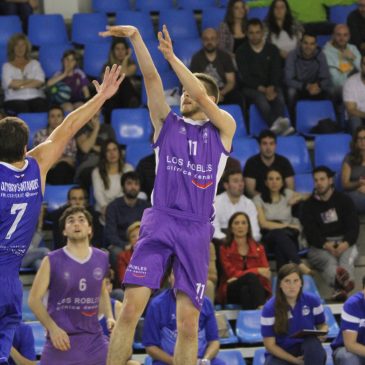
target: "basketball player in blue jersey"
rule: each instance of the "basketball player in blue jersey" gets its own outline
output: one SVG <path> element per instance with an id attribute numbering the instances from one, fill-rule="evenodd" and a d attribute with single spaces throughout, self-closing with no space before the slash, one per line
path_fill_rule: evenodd
<path id="1" fill-rule="evenodd" d="M 151 290 L 159 288 L 161 279 L 171 259 L 176 278 L 174 287 L 177 291 L 177 323 L 178 335 L 174 355 L 174 365 L 195 365 L 197 361 L 197 345 L 199 313 L 202 306 L 209 264 L 209 245 L 213 230 L 211 219 L 214 214 L 213 203 L 218 183 L 228 157 L 236 125 L 232 116 L 218 107 L 219 90 L 214 80 L 206 74 L 192 74 L 174 54 L 170 37 L 166 27 L 159 34 L 159 49 L 170 64 L 183 86 L 181 105 L 182 118 L 172 112 L 165 100 L 162 82 L 138 30 L 131 26 L 115 26 L 100 34 L 104 36 L 128 37 L 133 45 L 144 80 L 148 98 L 148 105 L 154 129 L 154 145 L 156 160 L 156 177 L 152 199 L 152 208 L 145 210 L 142 221 L 140 236 L 124 278 L 126 289 L 120 317 L 112 334 L 108 357 L 108 365 L 125 365 L 130 353 L 135 328 L 151 294 Z"/>
<path id="2" fill-rule="evenodd" d="M 111 69 L 107 68 L 101 86 L 97 81 L 93 82 L 98 93 L 85 104 L 67 116 L 60 126 L 56 128 L 47 140 L 29 152 L 26 150 L 29 134 L 29 130 L 24 121 L 15 117 L 6 117 L 0 121 L 0 285 L 2 292 L 0 299 L 0 364 L 7 364 L 15 330 L 21 319 L 22 287 L 19 277 L 19 270 L 22 259 L 30 244 L 37 222 L 40 211 L 45 184 L 47 172 L 59 158 L 68 142 L 98 111 L 106 100 L 112 96 L 117 90 L 124 77 L 120 72 L 121 68 L 114 65 Z"/>

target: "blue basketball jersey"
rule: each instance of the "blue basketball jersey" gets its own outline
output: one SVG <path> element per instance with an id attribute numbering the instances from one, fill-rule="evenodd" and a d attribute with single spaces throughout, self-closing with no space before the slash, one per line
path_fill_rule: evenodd
<path id="1" fill-rule="evenodd" d="M 42 196 L 40 170 L 37 161 L 31 157 L 26 157 L 24 167 L 19 169 L 5 162 L 0 162 L 0 268 L 4 268 L 4 273 L 11 274 L 19 271 L 21 261 L 29 246 L 33 236 L 37 223 L 42 202 Z"/>

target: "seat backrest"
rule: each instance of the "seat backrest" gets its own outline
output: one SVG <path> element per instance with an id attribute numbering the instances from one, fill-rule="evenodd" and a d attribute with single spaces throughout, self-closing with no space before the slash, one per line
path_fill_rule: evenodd
<path id="1" fill-rule="evenodd" d="M 72 184 L 70 185 L 49 185 L 47 184 L 45 189 L 44 198 L 44 202 L 46 203 L 47 207 L 47 211 L 52 211 L 57 209 L 61 206 L 67 203 L 67 194 L 70 189 L 74 186 L 76 186 Z"/>
<path id="2" fill-rule="evenodd" d="M 198 27 L 192 10 L 177 10 L 164 10 L 160 12 L 159 21 L 159 28 L 160 30 L 165 23 L 169 31 L 171 38 L 176 42 L 177 39 L 194 39 L 199 38 Z"/>
<path id="3" fill-rule="evenodd" d="M 259 19 L 262 21 L 264 21 L 268 13 L 268 11 L 269 7 L 252 7 L 254 8 L 249 8 L 248 17 L 248 19 L 258 18 Z"/>
<path id="4" fill-rule="evenodd" d="M 59 14 L 33 14 L 29 17 L 28 30 L 28 36 L 31 43 L 36 46 L 58 44 L 64 44 L 68 42 L 68 38 L 67 34 L 66 27 L 63 17 Z"/>
<path id="5" fill-rule="evenodd" d="M 85 45 L 83 60 L 84 60 L 83 65 L 83 69 L 85 73 L 89 76 L 94 78 L 99 79 L 103 71 L 103 67 L 107 62 L 110 49 L 110 45 L 107 43 L 97 44 L 91 43 Z"/>
<path id="6" fill-rule="evenodd" d="M 233 150 L 231 154 L 232 156 L 240 161 L 242 168 L 245 166 L 247 160 L 252 156 L 258 153 L 259 153 L 259 147 L 258 143 L 255 139 L 249 138 L 235 138 L 233 141 Z"/>
<path id="7" fill-rule="evenodd" d="M 295 186 L 295 191 L 301 193 L 310 193 L 313 191 L 314 187 L 314 183 L 312 173 L 305 173 L 303 174 L 297 174 L 294 176 Z"/>
<path id="8" fill-rule="evenodd" d="M 136 143 L 130 144 L 127 146 L 126 153 L 126 161 L 135 167 L 137 166 L 139 161 L 143 158 L 151 154 L 153 151 L 152 147 L 150 142 L 139 142 L 141 143 Z"/>
<path id="9" fill-rule="evenodd" d="M 288 137 L 278 137 L 277 142 L 277 147 L 276 152 L 281 155 L 285 156 L 290 162 L 296 174 L 299 173 L 308 173 L 312 171 L 312 167 L 308 150 L 306 144 L 305 139 L 301 136 L 290 136 Z"/>
<path id="10" fill-rule="evenodd" d="M 249 134 L 252 136 L 258 136 L 263 130 L 268 129 L 268 125 L 264 119 L 256 106 L 257 105 L 251 104 L 249 108 Z"/>
<path id="11" fill-rule="evenodd" d="M 316 136 L 315 141 L 315 147 L 314 154 L 315 166 L 325 165 L 338 173 L 341 169 L 342 163 L 344 158 L 350 149 L 349 144 L 351 140 L 351 136 L 347 134 L 332 134 L 328 135 L 320 135 Z"/>
<path id="12" fill-rule="evenodd" d="M 357 9 L 357 4 L 354 4 L 350 5 L 346 5 L 330 6 L 329 9 L 329 18 L 330 22 L 337 24 L 346 24 L 347 22 L 347 18 L 348 16 L 352 11 Z"/>
<path id="13" fill-rule="evenodd" d="M 66 43 L 64 44 L 56 44 L 44 45 L 40 47 L 39 52 L 39 60 L 41 64 L 47 78 L 52 77 L 56 72 L 61 71 L 63 66 L 62 63 L 62 57 L 65 51 L 68 50 L 73 49 L 73 45 Z"/>
<path id="14" fill-rule="evenodd" d="M 172 0 L 136 0 L 135 3 L 135 10 L 143 12 L 157 12 L 168 9 L 174 9 L 174 1 Z"/>
<path id="15" fill-rule="evenodd" d="M 28 148 L 32 148 L 33 146 L 33 140 L 35 133 L 39 130 L 47 127 L 48 123 L 48 115 L 45 111 L 44 113 L 21 113 L 17 116 L 21 119 L 25 121 L 28 126 L 29 130 L 29 135 Z"/>
<path id="16" fill-rule="evenodd" d="M 242 356 L 241 352 L 237 350 L 224 350 L 226 351 L 221 351 L 217 354 L 217 358 L 221 359 L 222 360 L 228 365 L 246 365 L 246 363 Z"/>
<path id="17" fill-rule="evenodd" d="M 329 330 L 327 336 L 327 337 L 331 339 L 336 338 L 340 330 L 338 325 L 332 312 L 330 307 L 328 306 L 324 306 L 324 312 L 326 320 Z"/>
<path id="18" fill-rule="evenodd" d="M 128 24 L 137 27 L 142 37 L 145 41 L 153 39 L 156 40 L 156 36 L 153 27 L 152 19 L 148 13 L 131 11 L 122 10 L 117 12 L 115 23 L 116 25 L 121 24 Z"/>
<path id="19" fill-rule="evenodd" d="M 98 32 L 105 31 L 108 23 L 106 14 L 102 13 L 77 13 L 73 15 L 72 22 L 72 42 L 80 45 L 84 45 L 90 43 L 111 43 L 111 39 L 107 38 L 99 37 Z"/>
<path id="20" fill-rule="evenodd" d="M 178 7 L 180 8 L 187 9 L 200 10 L 209 9 L 213 8 L 217 6 L 217 1 L 215 0 L 198 0 L 200 1 L 192 0 L 178 0 Z"/>
<path id="21" fill-rule="evenodd" d="M 212 28 L 217 29 L 222 21 L 224 20 L 225 13 L 225 9 L 219 8 L 211 8 L 209 9 L 203 9 L 202 16 L 202 20 L 201 27 L 202 31 L 203 31 L 208 28 Z"/>
<path id="22" fill-rule="evenodd" d="M 266 352 L 264 348 L 260 348 L 255 351 L 254 357 L 252 365 L 264 365 L 265 361 L 265 352 Z"/>
<path id="23" fill-rule="evenodd" d="M 310 133 L 311 128 L 317 125 L 319 120 L 328 118 L 335 121 L 335 112 L 331 101 L 327 100 L 316 101 L 306 100 L 301 100 L 297 102 L 296 109 L 296 126 L 298 132 L 306 134 Z"/>
<path id="24" fill-rule="evenodd" d="M 238 338 L 241 343 L 260 343 L 263 341 L 261 333 L 260 316 L 261 318 L 261 310 L 243 310 L 239 312 L 236 324 L 236 334 Z"/>
<path id="25" fill-rule="evenodd" d="M 239 105 L 233 104 L 223 104 L 219 106 L 221 107 L 220 108 L 226 111 L 231 114 L 234 119 L 236 123 L 236 131 L 233 139 L 247 137 L 246 123 L 245 122 L 243 113 L 242 115 L 242 110 Z"/>
<path id="26" fill-rule="evenodd" d="M 117 11 L 124 10 L 129 10 L 130 8 L 130 4 L 129 0 L 92 0 L 92 8 L 94 12 L 112 13 L 116 13 Z"/>
<path id="27" fill-rule="evenodd" d="M 202 44 L 200 39 L 198 38 L 194 38 L 190 39 L 179 39 L 174 42 L 174 50 L 177 57 L 189 68 L 190 66 L 191 60 L 194 54 L 197 52 L 202 49 Z"/>
<path id="28" fill-rule="evenodd" d="M 22 29 L 20 19 L 17 15 L 3 15 L 5 16 L 0 16 L 0 47 L 7 47 L 7 44 L 11 36 L 16 33 L 22 33 Z"/>

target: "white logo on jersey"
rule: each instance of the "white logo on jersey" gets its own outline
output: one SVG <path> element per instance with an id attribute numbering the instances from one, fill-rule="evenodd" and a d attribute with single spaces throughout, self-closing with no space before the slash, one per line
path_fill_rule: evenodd
<path id="1" fill-rule="evenodd" d="M 93 277 L 97 280 L 102 280 L 103 276 L 103 270 L 99 267 L 98 267 L 93 270 Z"/>
<path id="2" fill-rule="evenodd" d="M 20 179 L 18 178 L 23 178 L 24 176 L 24 174 L 20 174 L 22 175 L 14 175 L 14 177 Z"/>
<path id="3" fill-rule="evenodd" d="M 67 281 L 70 277 L 70 273 L 68 272 L 64 272 L 64 277 Z"/>
<path id="4" fill-rule="evenodd" d="M 180 126 L 179 133 L 182 134 L 186 135 L 186 129 L 183 125 L 181 128 Z"/>
<path id="5" fill-rule="evenodd" d="M 309 315 L 310 313 L 310 308 L 306 305 L 305 304 L 302 308 L 302 315 L 305 316 Z"/>

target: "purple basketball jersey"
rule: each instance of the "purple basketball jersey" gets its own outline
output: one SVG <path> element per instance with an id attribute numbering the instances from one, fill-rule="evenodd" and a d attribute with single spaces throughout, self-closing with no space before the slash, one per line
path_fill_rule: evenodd
<path id="1" fill-rule="evenodd" d="M 172 209 L 190 213 L 208 220 L 214 215 L 213 203 L 218 183 L 223 172 L 229 154 L 224 148 L 218 130 L 210 121 L 202 122 L 180 117 L 171 111 L 165 121 L 157 141 L 153 146 L 155 150 L 156 160 L 156 178 L 151 201 L 154 207 Z"/>
<path id="2" fill-rule="evenodd" d="M 50 268 L 51 272 L 50 278 L 48 302 L 47 307 L 48 312 L 55 322 L 70 335 L 82 333 L 101 333 L 101 328 L 98 321 L 98 309 L 102 283 L 108 269 L 108 258 L 106 253 L 96 248 L 90 248 L 90 256 L 86 259 L 81 261 L 73 257 L 65 247 L 49 253 Z"/>
<path id="3" fill-rule="evenodd" d="M 33 236 L 37 223 L 42 202 L 42 197 L 40 171 L 37 161 L 31 157 L 27 157 L 23 168 L 19 169 L 5 162 L 0 162 L 0 267 L 6 269 L 6 273 L 10 275 L 19 271 L 21 261 L 29 246 Z"/>

